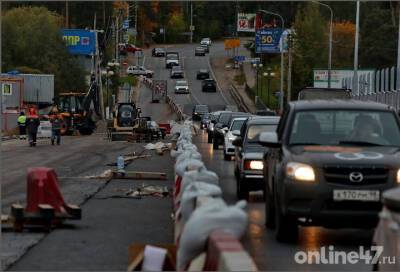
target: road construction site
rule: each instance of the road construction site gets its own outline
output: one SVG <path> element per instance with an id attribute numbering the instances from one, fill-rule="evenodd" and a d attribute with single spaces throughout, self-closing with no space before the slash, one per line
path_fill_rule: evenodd
<path id="1" fill-rule="evenodd" d="M 25 230 L 21 233 L 14 232 L 11 223 L 6 229 L 7 221 L 5 217 L 2 233 L 2 268 L 13 270 L 126 270 L 130 263 L 129 246 L 136 244 L 176 244 L 177 233 L 176 206 L 176 178 L 175 160 L 167 150 L 160 155 L 156 150 L 145 150 L 146 143 L 109 141 L 106 136 L 106 124 L 99 123 L 98 129 L 91 136 L 64 136 L 60 146 L 51 146 L 48 139 L 40 140 L 36 149 L 30 149 L 24 141 L 11 140 L 2 144 L 3 169 L 2 200 L 2 214 L 9 214 L 12 203 L 26 204 L 26 176 L 28 168 L 43 166 L 53 168 L 58 176 L 60 189 L 66 202 L 78 205 L 82 208 L 82 220 L 70 221 L 48 233 L 40 228 Z M 339 249 L 347 252 L 357 250 L 360 244 L 368 246 L 371 242 L 372 230 L 330 230 L 314 227 L 301 229 L 298 244 L 282 244 L 275 241 L 273 233 L 264 228 L 264 204 L 261 192 L 251 193 L 247 207 L 236 207 L 248 216 L 248 224 L 241 234 L 243 239 L 228 237 L 233 244 L 239 242 L 243 247 L 240 254 L 245 261 L 236 265 L 244 270 L 371 270 L 371 265 L 362 264 L 352 265 L 300 265 L 292 258 L 297 251 L 333 244 Z M 180 45 L 168 48 L 181 53 L 185 77 L 189 82 L 192 93 L 185 95 L 173 94 L 173 84 L 162 58 L 151 58 L 149 50 L 145 52 L 144 64 L 155 72 L 154 79 L 167 79 L 170 98 L 189 117 L 192 107 L 197 104 L 208 104 L 211 110 L 220 110 L 227 104 L 235 104 L 235 100 L 230 94 L 229 85 L 219 80 L 217 93 L 202 93 L 200 82 L 195 77 L 197 70 L 206 68 L 212 70 L 212 60 L 223 58 L 225 53 L 222 43 L 215 43 L 210 49 L 210 55 L 206 57 L 193 57 L 195 45 Z M 186 139 L 186 144 L 195 144 L 206 168 L 216 173 L 222 193 L 222 200 L 231 206 L 237 202 L 233 163 L 223 160 L 222 152 L 212 149 L 212 145 L 207 144 L 206 133 L 195 125 L 194 135 Z M 135 90 L 138 98 L 137 103 L 141 108 L 143 116 L 151 116 L 154 121 L 164 122 L 178 119 L 175 111 L 165 102 L 151 104 L 151 91 L 142 81 Z M 142 176 L 136 179 L 110 178 L 110 171 L 116 170 L 116 158 L 122 154 L 127 160 L 126 171 L 140 172 Z M 216 80 L 224 78 L 224 70 L 214 71 Z M 148 179 L 142 177 L 149 173 L 163 173 Z M 172 134 L 161 141 L 167 144 L 172 143 Z M 129 64 L 134 64 L 134 58 L 128 59 Z M 214 261 L 212 269 L 218 270 Z"/>

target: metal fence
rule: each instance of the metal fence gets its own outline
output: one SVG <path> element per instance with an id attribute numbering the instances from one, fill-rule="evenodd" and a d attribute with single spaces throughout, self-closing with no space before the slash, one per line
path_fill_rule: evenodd
<path id="1" fill-rule="evenodd" d="M 354 98 L 359 100 L 366 101 L 373 101 L 386 104 L 391 106 L 395 108 L 396 110 L 400 110 L 400 77 L 397 75 L 400 71 L 395 67 L 390 67 L 392 68 L 387 68 L 375 70 L 375 71 L 359 75 L 357 79 L 358 85 L 357 89 L 353 91 L 353 86 L 354 78 L 353 76 L 342 79 L 342 87 L 348 89 L 352 90 L 352 94 Z"/>

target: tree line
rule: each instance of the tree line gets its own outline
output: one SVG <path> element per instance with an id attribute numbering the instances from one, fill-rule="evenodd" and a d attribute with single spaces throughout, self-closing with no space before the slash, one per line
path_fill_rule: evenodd
<path id="1" fill-rule="evenodd" d="M 193 40 L 197 41 L 203 37 L 218 39 L 233 35 L 236 27 L 236 12 L 254 12 L 263 9 L 281 14 L 285 20 L 285 26 L 295 29 L 293 72 L 293 90 L 312 84 L 312 69 L 317 68 L 327 68 L 329 22 L 330 14 L 327 8 L 311 2 L 249 2 L 232 1 L 211 2 L 203 1 L 181 2 L 151 1 L 138 3 L 138 36 L 136 40 L 140 45 L 145 42 L 170 43 L 187 42 L 191 16 L 195 27 Z M 111 25 L 115 10 L 115 3 L 106 1 L 88 2 L 50 2 L 3 2 L 3 18 L 2 45 L 3 59 L 2 63 L 3 71 L 20 67 L 33 71 L 50 72 L 61 76 L 55 81 L 58 89 L 80 88 L 85 80 L 80 78 L 81 71 L 73 56 L 68 55 L 58 34 L 58 29 L 67 25 L 66 15 L 68 12 L 68 28 L 92 28 L 96 12 L 96 25 L 105 30 L 105 36 L 99 36 L 100 46 L 105 52 L 112 52 L 112 39 Z M 359 68 L 380 68 L 395 65 L 397 56 L 397 40 L 400 3 L 396 2 L 367 2 L 361 2 L 359 53 Z M 323 2 L 331 6 L 334 14 L 333 49 L 333 68 L 343 68 L 352 69 L 353 62 L 356 3 L 352 1 L 344 2 Z M 274 62 L 278 56 L 272 55 L 265 59 Z M 133 14 L 132 7 L 128 13 Z"/>

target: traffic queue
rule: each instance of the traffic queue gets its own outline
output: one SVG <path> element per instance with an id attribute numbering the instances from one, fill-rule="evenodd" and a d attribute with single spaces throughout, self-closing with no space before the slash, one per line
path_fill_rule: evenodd
<path id="1" fill-rule="evenodd" d="M 228 161 L 233 159 L 237 198 L 249 200 L 250 192 L 258 190 L 262 191 L 265 202 L 265 226 L 269 229 L 274 230 L 276 239 L 282 242 L 290 242 L 298 240 L 299 226 L 320 226 L 333 229 L 346 228 L 374 229 L 378 224 L 383 205 L 384 191 L 400 186 L 400 118 L 396 111 L 388 105 L 372 102 L 364 102 L 346 98 L 323 100 L 318 96 L 313 98 L 290 102 L 281 116 L 262 116 L 236 111 L 194 112 L 192 117 L 201 116 L 201 127 L 207 134 L 207 141 L 218 151 L 222 145 L 223 158 Z"/>

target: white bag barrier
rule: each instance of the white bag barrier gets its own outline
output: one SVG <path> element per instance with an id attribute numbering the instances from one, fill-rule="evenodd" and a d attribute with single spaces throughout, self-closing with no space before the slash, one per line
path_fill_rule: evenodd
<path id="1" fill-rule="evenodd" d="M 207 183 L 203 182 L 192 182 L 184 189 L 182 188 L 183 193 L 182 193 L 180 209 L 180 215 L 181 213 L 183 223 L 186 223 L 195 209 L 196 207 L 196 201 L 197 197 L 203 196 L 218 197 L 222 197 L 222 191 L 220 187 L 214 184 Z"/>
<path id="2" fill-rule="evenodd" d="M 195 152 L 188 150 L 189 151 L 185 151 L 180 155 L 176 158 L 176 164 L 175 169 L 177 169 L 177 166 L 182 163 L 189 160 L 199 160 L 200 162 L 201 158 L 202 158 L 200 153 L 199 152 Z"/>
<path id="3" fill-rule="evenodd" d="M 191 171 L 187 171 L 183 174 L 179 190 L 176 190 L 176 194 L 174 194 L 175 211 L 179 208 L 181 197 L 187 186 L 194 182 L 202 182 L 210 184 L 218 185 L 218 177 L 214 172 L 210 171 L 208 171 L 205 167 L 201 167 Z"/>
<path id="4" fill-rule="evenodd" d="M 240 238 L 246 231 L 248 220 L 246 212 L 243 210 L 246 205 L 246 201 L 241 201 L 233 206 L 227 206 L 223 201 L 210 200 L 195 210 L 192 215 L 186 223 L 181 235 L 177 255 L 177 267 L 178 271 L 182 271 L 189 265 L 190 261 L 204 251 L 210 233 L 215 230 L 219 230 L 224 231 L 233 235 L 237 238 Z"/>

